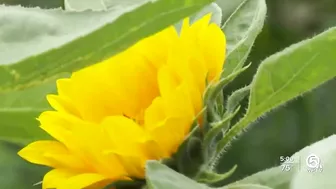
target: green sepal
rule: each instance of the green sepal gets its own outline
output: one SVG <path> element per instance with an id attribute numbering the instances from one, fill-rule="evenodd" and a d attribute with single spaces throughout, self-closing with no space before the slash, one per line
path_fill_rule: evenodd
<path id="1" fill-rule="evenodd" d="M 213 154 L 212 154 L 215 150 L 217 145 L 216 144 L 217 140 L 218 142 L 218 137 L 225 133 L 229 128 L 231 119 L 239 112 L 240 108 L 240 106 L 238 106 L 234 112 L 229 114 L 221 120 L 217 122 L 212 123 L 211 125 L 211 129 L 205 134 L 203 142 L 203 150 L 204 156 L 205 156 L 207 160 L 210 155 L 211 158 Z"/>
<path id="2" fill-rule="evenodd" d="M 204 162 L 204 159 L 202 153 L 202 136 L 200 128 L 198 124 L 191 132 L 190 134 L 186 139 L 180 146 L 177 152 L 173 157 L 176 162 L 177 170 L 180 173 L 185 175 L 189 177 L 193 177 L 197 172 Z"/>
<path id="3" fill-rule="evenodd" d="M 216 173 L 212 171 L 205 171 L 200 173 L 196 179 L 198 182 L 206 184 L 214 184 L 222 181 L 228 178 L 234 173 L 237 168 L 237 165 L 235 165 L 227 172 L 222 174 Z"/>
<path id="4" fill-rule="evenodd" d="M 247 97 L 250 91 L 250 85 L 249 85 L 235 91 L 228 97 L 225 108 L 227 112 L 234 112 L 237 106 L 239 106 L 240 102 L 246 97 Z"/>
<path id="5" fill-rule="evenodd" d="M 219 95 L 227 84 L 228 84 L 237 76 L 243 72 L 247 69 L 248 69 L 251 64 L 250 62 L 250 64 L 242 68 L 226 77 L 221 79 L 217 83 L 213 84 L 214 83 L 209 83 L 204 95 L 204 104 L 207 108 L 207 116 L 208 116 L 207 120 L 208 122 L 219 121 L 221 118 L 221 116 L 216 110 L 218 107 L 215 102 Z M 205 130 L 207 129 L 209 128 L 205 128 Z"/>
<path id="6" fill-rule="evenodd" d="M 226 77 L 221 79 L 217 83 L 212 85 L 210 82 L 208 89 L 207 90 L 208 93 L 206 93 L 205 98 L 207 100 L 215 99 L 216 97 L 228 83 L 229 83 L 237 76 L 243 72 L 250 67 L 251 63 L 246 66 L 233 73 Z"/>

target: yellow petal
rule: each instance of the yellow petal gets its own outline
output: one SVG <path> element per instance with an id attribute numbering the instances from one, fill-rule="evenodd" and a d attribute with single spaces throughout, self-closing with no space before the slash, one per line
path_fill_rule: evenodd
<path id="1" fill-rule="evenodd" d="M 158 143 L 158 142 L 153 139 L 144 142 L 140 144 L 142 150 L 145 152 L 146 156 L 146 160 L 151 159 L 159 159 L 166 158 L 167 156 L 164 151 Z"/>
<path id="2" fill-rule="evenodd" d="M 54 95 L 47 95 L 47 99 L 49 103 L 55 110 L 66 113 L 71 114 L 75 116 L 80 117 L 80 114 L 76 107 L 71 103 L 69 99 L 64 96 Z"/>
<path id="3" fill-rule="evenodd" d="M 191 120 L 195 117 L 194 107 L 191 95 L 189 91 L 188 90 L 188 84 L 187 82 L 183 82 L 177 87 L 175 91 L 174 91 L 169 95 L 168 95 L 164 98 L 165 108 L 165 109 L 167 116 L 172 117 L 179 117 L 182 115 L 191 119 Z"/>
<path id="4" fill-rule="evenodd" d="M 57 83 L 58 94 L 62 96 L 66 96 L 71 97 L 73 92 L 72 84 L 71 79 L 59 79 L 58 78 Z"/>
<path id="5" fill-rule="evenodd" d="M 110 68 L 101 63 L 92 67 L 93 70 L 88 69 L 88 68 L 75 73 L 72 75 L 71 79 L 74 84 L 72 88 L 73 92 L 73 95 L 69 97 L 80 112 L 82 118 L 87 121 L 98 123 L 108 114 L 111 115 L 122 114 L 122 109 L 120 108 L 124 102 L 120 97 L 123 96 L 119 92 L 118 88 L 114 87 L 115 83 L 113 82 L 120 82 L 120 79 L 118 78 L 119 74 L 114 72 L 116 69 Z M 114 76 L 113 78 L 109 77 L 108 72 Z M 114 81 L 110 82 L 106 83 L 106 81 Z"/>
<path id="6" fill-rule="evenodd" d="M 63 169 L 53 169 L 46 174 L 43 179 L 42 186 L 43 189 L 58 189 L 61 183 L 63 183 L 71 177 L 72 177 L 78 174 L 78 173 L 69 170 Z"/>
<path id="7" fill-rule="evenodd" d="M 208 26 L 212 16 L 212 13 L 209 13 L 207 14 L 201 18 L 197 20 L 193 23 L 192 24 L 190 27 L 190 32 L 192 32 L 196 33 L 201 30 L 202 30 Z M 191 34 L 189 33 L 188 33 L 189 35 Z"/>
<path id="8" fill-rule="evenodd" d="M 150 64 L 146 58 L 142 56 L 129 55 L 129 53 L 121 53 L 120 55 L 110 58 L 103 62 L 87 68 L 73 74 L 70 80 L 73 84 L 71 96 L 69 97 L 80 112 L 82 118 L 89 121 L 97 123 L 101 122 L 106 115 L 126 115 L 133 118 L 143 119 L 143 111 L 149 106 L 152 101 L 158 94 L 157 79 L 156 81 L 157 74 L 154 66 Z"/>
<path id="9" fill-rule="evenodd" d="M 152 104 L 146 109 L 145 116 L 145 121 L 144 125 L 146 129 L 151 130 L 153 126 L 154 126 L 158 125 L 156 124 L 163 121 L 166 119 L 166 114 L 164 105 L 165 105 L 162 97 L 157 97 L 157 98 L 153 100 Z"/>
<path id="10" fill-rule="evenodd" d="M 74 137 L 69 140 L 73 142 L 72 143 L 76 144 L 76 148 L 71 149 L 72 153 L 88 162 L 94 170 L 107 176 L 113 178 L 119 177 L 119 175 L 125 175 L 125 171 L 119 160 L 115 157 L 106 155 L 105 151 L 115 148 L 114 144 L 109 140 L 109 136 L 101 126 L 102 125 L 88 124 L 84 124 L 77 128 L 73 132 L 75 133 Z"/>
<path id="11" fill-rule="evenodd" d="M 178 36 L 177 32 L 173 26 L 171 26 L 154 35 L 144 39 L 139 42 L 132 47 L 132 51 L 137 52 L 141 55 L 145 57 L 156 69 L 159 69 L 162 65 L 166 64 L 167 57 L 168 53 L 166 52 L 170 52 L 174 43 L 178 40 Z"/>
<path id="12" fill-rule="evenodd" d="M 63 113 L 54 111 L 47 111 L 42 113 L 38 119 L 40 121 L 41 125 L 40 127 L 53 137 L 68 146 L 72 144 L 67 141 L 71 136 L 72 130 L 82 124 L 81 120 L 80 120 L 75 117 L 68 114 Z"/>
<path id="13" fill-rule="evenodd" d="M 202 50 L 209 71 L 208 73 L 208 77 L 209 81 L 214 80 L 218 80 L 219 77 L 223 68 L 224 61 L 226 49 L 226 41 L 224 33 L 221 30 L 218 26 L 214 24 L 210 24 L 210 25 L 201 31 L 200 32 L 198 37 L 199 45 L 199 46 Z"/>
<path id="14" fill-rule="evenodd" d="M 174 118 L 172 117 L 163 122 L 154 129 L 150 131 L 153 136 L 153 139 L 160 145 L 162 149 L 168 157 L 173 153 L 177 151 L 178 147 L 182 142 L 184 140 L 185 134 L 185 127 L 191 126 L 191 125 L 188 119 L 182 118 Z"/>
<path id="15" fill-rule="evenodd" d="M 161 96 L 165 97 L 165 96 L 170 94 L 174 91 L 175 91 L 178 86 L 180 83 L 180 81 L 177 76 L 171 68 L 172 67 L 166 66 L 164 66 L 159 70 L 158 75 L 158 82 Z"/>
<path id="16" fill-rule="evenodd" d="M 181 32 L 181 38 L 184 39 L 188 39 L 188 41 L 192 41 L 196 42 L 197 41 L 198 33 L 202 30 L 208 26 L 211 18 L 211 13 L 210 13 L 197 20 L 189 26 L 188 24 L 183 24 L 183 26 Z M 196 47 L 190 46 L 188 47 L 190 48 L 194 48 Z M 192 56 L 194 56 L 193 54 Z"/>
<path id="17" fill-rule="evenodd" d="M 146 159 L 147 158 L 140 158 L 139 156 L 135 156 L 123 154 L 114 151 L 110 151 L 106 153 L 110 154 L 109 155 L 117 157 L 122 164 L 129 176 L 130 175 L 131 177 L 140 178 L 144 178 L 145 171 L 144 170 Z"/>
<path id="18" fill-rule="evenodd" d="M 188 31 L 190 27 L 190 18 L 188 17 L 184 19 L 183 20 L 181 31 L 180 34 L 181 32 L 180 36 L 184 36 L 187 31 L 188 33 Z"/>
<path id="19" fill-rule="evenodd" d="M 77 158 L 77 157 L 72 155 L 64 145 L 58 142 L 54 141 L 38 141 L 30 144 L 23 149 L 18 153 L 21 157 L 32 163 L 50 166 L 51 167 L 66 168 L 70 168 L 78 170 L 90 170 L 87 166 L 82 160 Z"/>
<path id="20" fill-rule="evenodd" d="M 102 182 L 103 181 L 109 180 L 110 179 L 102 175 L 93 173 L 86 173 L 84 174 L 80 174 L 73 176 L 69 178 L 65 181 L 60 183 L 57 189 L 83 189 Z"/>
<path id="21" fill-rule="evenodd" d="M 105 119 L 102 124 L 103 127 L 106 131 L 110 138 L 113 142 L 113 144 L 121 146 L 127 146 L 127 144 L 132 145 L 135 143 L 142 142 L 146 140 L 148 136 L 142 127 L 132 120 L 126 117 L 122 116 L 110 116 Z M 122 144 L 124 145 L 119 145 Z"/>
<path id="22" fill-rule="evenodd" d="M 129 117 L 135 118 L 138 120 L 142 121 L 143 117 L 143 113 L 145 109 L 149 106 L 154 98 L 158 96 L 159 92 L 157 84 L 157 74 L 153 67 L 151 67 L 149 63 L 142 57 L 133 56 L 129 57 L 123 68 L 124 72 L 121 77 L 122 83 L 120 87 L 120 91 L 123 91 L 123 95 L 127 103 L 123 104 L 124 111 L 123 113 Z M 129 64 L 130 61 L 133 64 Z"/>

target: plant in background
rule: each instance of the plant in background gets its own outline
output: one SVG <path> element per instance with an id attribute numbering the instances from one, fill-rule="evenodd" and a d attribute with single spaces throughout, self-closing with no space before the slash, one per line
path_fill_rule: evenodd
<path id="1" fill-rule="evenodd" d="M 225 173 L 216 172 L 217 165 L 233 140 L 262 115 L 294 98 L 307 92 L 336 76 L 335 66 L 336 29 L 332 28 L 321 34 L 292 46 L 264 60 L 250 85 L 233 92 L 230 96 L 224 96 L 222 92 L 229 83 L 249 67 L 244 65 L 255 39 L 262 28 L 266 13 L 265 0 L 243 0 L 239 2 L 221 1 L 222 9 L 210 0 L 160 0 L 153 2 L 139 1 L 120 3 L 127 8 L 117 8 L 113 1 L 83 1 L 69 0 L 64 3 L 66 10 L 47 10 L 9 6 L 0 6 L 0 24 L 2 14 L 9 15 L 18 12 L 25 16 L 41 17 L 42 22 L 33 22 L 40 33 L 32 32 L 30 39 L 8 38 L 0 56 L 0 94 L 3 107 L 9 106 L 18 108 L 33 107 L 35 112 L 13 112 L 18 120 L 25 117 L 32 120 L 38 112 L 41 126 L 53 139 L 45 135 L 33 124 L 6 119 L 6 113 L 0 113 L 0 119 L 10 124 L 0 124 L 1 130 L 12 130 L 11 124 L 21 125 L 28 133 L 10 135 L 0 134 L 2 140 L 30 144 L 19 152 L 20 156 L 31 162 L 54 168 L 43 177 L 42 188 L 70 189 L 91 188 L 130 188 L 169 189 L 173 188 L 210 189 L 233 174 L 237 166 Z M 220 188 L 227 189 L 267 189 L 334 188 L 336 184 L 332 176 L 336 166 L 332 158 L 335 148 L 324 149 L 336 140 L 333 136 L 304 149 L 290 158 L 296 162 L 289 169 L 273 168 Z M 311 152 L 317 153 L 328 167 L 307 185 L 305 180 L 312 175 L 299 169 L 305 161 L 299 161 Z M 240 102 L 248 96 L 250 101 L 244 116 L 239 117 Z M 5 36 L 20 28 L 19 24 L 14 27 L 5 27 L 0 29 Z M 58 95 L 48 95 L 48 101 L 54 110 L 50 109 L 43 98 L 46 94 L 55 93 L 57 89 Z M 19 40 L 26 41 L 13 51 Z M 38 48 L 32 49 L 30 45 L 40 43 Z M 70 78 L 64 80 L 64 74 L 71 74 Z M 40 30 L 40 25 L 48 26 Z"/>

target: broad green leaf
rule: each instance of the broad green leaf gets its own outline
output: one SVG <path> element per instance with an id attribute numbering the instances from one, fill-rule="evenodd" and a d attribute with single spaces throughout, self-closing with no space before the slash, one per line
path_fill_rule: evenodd
<path id="1" fill-rule="evenodd" d="M 258 117 L 284 103 L 313 89 L 336 76 L 336 64 L 333 63 L 336 61 L 336 56 L 334 52 L 336 48 L 336 28 L 333 28 L 311 39 L 306 40 L 290 47 L 268 58 L 262 62 L 252 82 L 248 108 L 245 117 L 240 120 L 237 124 L 233 126 L 220 142 L 217 150 L 220 152 L 228 145 L 230 141 L 238 135 L 251 123 L 255 121 Z"/>
<path id="2" fill-rule="evenodd" d="M 191 21 L 194 22 L 199 19 L 208 14 L 211 13 L 212 16 L 210 21 L 211 23 L 215 23 L 219 26 L 221 26 L 222 18 L 222 11 L 220 7 L 215 3 L 211 3 L 211 4 L 207 6 L 201 10 L 196 14 L 192 17 Z"/>
<path id="3" fill-rule="evenodd" d="M 293 176 L 295 172 L 293 171 L 288 171 L 288 172 L 281 170 L 283 169 L 279 166 L 280 167 L 276 167 L 265 170 L 252 175 L 241 180 L 231 185 L 242 184 L 258 184 L 270 187 L 273 189 L 289 189 L 289 186 Z"/>
<path id="4" fill-rule="evenodd" d="M 40 54 L 54 48 L 59 47 L 71 41 L 84 35 L 86 35 L 112 21 L 122 14 L 135 8 L 131 6 L 112 10 L 105 12 L 92 11 L 76 12 L 64 11 L 60 9 L 48 9 L 48 10 L 37 8 L 26 8 L 18 6 L 8 6 L 0 5 L 0 65 L 14 63 L 34 55 Z M 0 74 L 0 83 L 4 82 L 9 71 L 7 71 Z M 39 66 L 44 68 L 49 62 L 41 62 Z M 8 79 L 11 78 L 9 74 Z M 5 68 L 1 67 L 0 70 Z M 66 52 L 63 56 L 67 54 Z"/>
<path id="5" fill-rule="evenodd" d="M 53 49 L 41 54 L 23 60 L 14 64 L 0 66 L 0 93 L 11 91 L 19 88 L 21 89 L 39 84 L 41 80 L 66 72 L 72 72 L 82 68 L 99 62 L 123 50 L 142 38 L 152 34 L 196 12 L 214 0 L 190 0 L 186 1 L 164 0 L 159 0 L 154 2 L 150 2 L 145 4 L 131 12 L 122 15 L 112 23 L 107 24 L 99 29 L 87 35 L 77 39 L 61 47 Z"/>
<path id="6" fill-rule="evenodd" d="M 157 161 L 148 161 L 146 167 L 146 177 L 147 185 L 148 189 L 213 189 L 203 184 L 198 183 L 195 181 L 177 172 L 176 172 L 165 165 L 162 164 Z M 221 187 L 221 189 L 272 189 L 268 187 L 255 184 L 239 184 L 237 185 Z"/>
<path id="7" fill-rule="evenodd" d="M 43 130 L 38 127 L 40 125 L 36 119 L 39 115 L 43 111 L 51 109 L 47 102 L 46 97 L 47 94 L 54 93 L 56 92 L 55 85 L 55 80 L 52 80 L 44 84 L 21 91 L 16 91 L 4 94 L 0 94 L 0 136 L 0 140 L 13 142 L 22 144 L 26 144 L 35 140 L 50 138 Z"/>
<path id="8" fill-rule="evenodd" d="M 246 1 L 244 0 L 237 0 L 233 1 L 225 0 L 217 0 L 215 1 L 222 10 L 223 19 L 224 21 L 228 19 L 231 15 L 243 1 Z"/>
<path id="9" fill-rule="evenodd" d="M 0 130 L 3 132 L 0 132 L 0 140 L 8 141 L 22 144 L 26 144 L 39 139 L 49 139 L 50 137 L 43 130 L 38 127 L 40 125 L 36 119 L 40 113 L 47 110 L 52 110 L 48 103 L 46 97 L 49 94 L 55 94 L 56 92 L 55 78 L 51 78 L 50 80 L 40 85 L 36 86 L 20 91 L 21 90 L 2 94 L 0 94 Z M 67 77 L 68 75 L 63 74 L 59 77 Z"/>
<path id="10" fill-rule="evenodd" d="M 292 180 L 290 187 L 290 189 L 323 189 L 334 189 L 336 185 L 335 175 L 336 173 L 336 145 L 335 147 L 336 139 L 336 135 L 333 135 L 314 144 L 310 146 L 305 148 L 299 152 L 294 155 L 293 158 L 300 165 L 297 165 L 299 170 L 297 171 Z"/>
<path id="11" fill-rule="evenodd" d="M 214 23 L 218 25 L 219 26 L 221 26 L 222 16 L 222 12 L 220 7 L 215 3 L 211 3 L 211 4 L 205 7 L 195 14 L 194 14 L 190 16 L 190 21 L 191 25 L 193 23 L 204 16 L 210 13 L 211 15 L 210 23 Z M 182 27 L 183 21 L 182 19 L 181 21 L 175 24 L 175 27 L 177 31 L 180 31 Z"/>
<path id="12" fill-rule="evenodd" d="M 315 143 L 310 146 L 304 148 L 295 154 L 291 157 L 288 165 L 292 168 L 288 171 L 284 171 L 282 166 L 272 168 L 255 174 L 237 182 L 230 185 L 243 184 L 259 184 L 267 186 L 276 189 L 321 189 L 319 188 L 327 189 L 331 189 L 335 188 L 336 184 L 334 177 L 336 173 L 336 149 L 335 145 L 336 139 L 336 135 L 334 135 L 322 140 Z M 308 161 L 310 166 L 316 167 L 317 169 L 308 167 Z M 282 164 L 286 166 L 286 163 Z"/>
<path id="13" fill-rule="evenodd" d="M 207 188 L 204 184 L 199 184 L 193 180 L 183 175 L 176 172 L 165 165 L 162 164 L 156 161 L 148 161 L 146 167 L 146 176 L 147 184 L 149 189 L 177 189 L 181 188 L 186 189 L 205 189 Z"/>
<path id="14" fill-rule="evenodd" d="M 0 141 L 6 141 L 21 144 L 26 144 L 36 140 L 44 139 L 48 139 L 50 138 L 42 129 L 38 127 L 38 122 L 36 119 L 39 115 L 43 109 L 38 109 L 20 108 L 16 109 L 12 108 L 10 109 L 0 109 L 0 131 L 1 129 L 0 137 Z"/>
<path id="15" fill-rule="evenodd" d="M 222 27 L 226 35 L 227 45 L 227 57 L 225 61 L 224 67 L 224 71 L 222 76 L 225 77 L 241 68 L 244 64 L 251 50 L 253 44 L 256 38 L 261 31 L 263 26 L 266 15 L 266 5 L 265 0 L 244 0 L 237 8 L 232 14 L 225 22 Z"/>

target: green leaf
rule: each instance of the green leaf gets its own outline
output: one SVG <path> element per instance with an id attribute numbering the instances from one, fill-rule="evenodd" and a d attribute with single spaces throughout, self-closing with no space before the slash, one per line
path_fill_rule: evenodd
<path id="1" fill-rule="evenodd" d="M 51 81 L 39 86 L 30 88 L 23 91 L 16 91 L 4 94 L 0 94 L 0 99 L 5 99 L 0 101 L 0 121 L 1 119 L 0 128 L 0 140 L 18 143 L 22 144 L 26 144 L 39 139 L 49 139 L 49 137 L 43 130 L 38 127 L 40 125 L 36 119 L 41 112 L 51 109 L 47 102 L 46 97 L 47 94 L 54 93 L 56 92 L 55 84 L 55 80 L 51 80 Z"/>
<path id="2" fill-rule="evenodd" d="M 149 189 L 177 189 L 181 188 L 186 189 L 205 189 L 207 188 L 204 184 L 199 184 L 196 182 L 183 175 L 178 173 L 166 166 L 156 161 L 148 161 L 146 167 L 146 176 L 147 184 Z"/>
<path id="3" fill-rule="evenodd" d="M 112 23 L 107 24 L 99 29 L 87 35 L 77 39 L 59 48 L 53 49 L 41 54 L 23 60 L 14 64 L 0 66 L 0 93 L 13 90 L 25 88 L 39 84 L 41 80 L 66 72 L 72 72 L 82 68 L 104 60 L 125 49 L 139 40 L 160 30 L 180 20 L 185 17 L 195 13 L 214 0 L 190 0 L 186 1 L 164 0 L 158 0 L 156 1 L 147 3 L 131 12 L 122 15 Z"/>
<path id="4" fill-rule="evenodd" d="M 190 23 L 193 23 L 204 16 L 210 13 L 211 13 L 211 16 L 210 23 L 214 23 L 218 25 L 219 26 L 221 26 L 222 16 L 222 12 L 220 7 L 215 3 L 211 3 L 211 4 L 205 7 L 195 14 L 191 16 L 190 17 Z M 183 20 L 182 20 L 175 24 L 175 27 L 178 32 L 179 31 L 181 30 L 183 24 Z"/>
<path id="5" fill-rule="evenodd" d="M 305 148 L 299 152 L 294 155 L 293 158 L 298 164 L 298 170 L 293 177 L 291 184 L 290 189 L 321 189 L 319 188 L 328 189 L 334 189 L 336 185 L 335 175 L 336 173 L 336 145 L 335 147 L 336 139 L 336 135 L 334 135 L 315 143 L 310 146 Z"/>
<path id="6" fill-rule="evenodd" d="M 223 0 L 217 0 L 215 1 L 222 10 L 223 20 L 227 20 L 237 8 L 243 1 L 246 1 L 244 0 L 237 0 L 233 1 Z"/>
<path id="7" fill-rule="evenodd" d="M 194 21 L 198 20 L 204 16 L 210 13 L 212 14 L 211 20 L 210 21 L 211 23 L 215 23 L 219 26 L 221 26 L 222 18 L 222 11 L 220 7 L 215 3 L 211 3 L 211 4 L 207 6 L 201 10 L 196 14 L 192 17 L 191 22 L 196 22 Z"/>
<path id="8" fill-rule="evenodd" d="M 42 110 L 36 109 L 28 109 L 23 108 L 17 109 L 12 108 L 10 109 L 6 109 L 4 110 L 0 109 L 0 118 L 1 122 L 0 127 L 1 131 L 0 136 L 0 141 L 6 141 L 21 144 L 26 144 L 36 140 L 45 139 L 49 139 L 48 135 L 40 128 L 37 126 L 39 125 L 36 119 Z"/>
<path id="9" fill-rule="evenodd" d="M 59 47 L 83 35 L 86 35 L 112 21 L 122 14 L 135 8 L 131 6 L 105 12 L 92 11 L 76 12 L 64 11 L 60 9 L 48 9 L 48 10 L 37 8 L 26 8 L 18 6 L 8 6 L 0 5 L 0 25 L 2 26 L 0 30 L 0 65 L 14 63 L 22 60 L 30 56 L 40 54 L 54 48 Z M 1 71 L 0 83 L 5 81 L 6 78 L 10 79 L 11 77 L 7 76 L 8 72 Z M 43 62 L 38 65 L 44 67 L 51 63 L 47 62 Z M 1 67 L 0 70 L 5 68 Z M 22 33 L 24 30 L 24 36 Z"/>
<path id="10" fill-rule="evenodd" d="M 0 128 L 0 140 L 23 144 L 27 144 L 33 141 L 41 139 L 50 139 L 49 135 L 39 128 L 39 124 L 36 119 L 42 111 L 52 110 L 46 99 L 47 94 L 55 94 L 56 92 L 55 78 L 51 78 L 51 79 L 40 85 L 36 86 L 20 91 L 14 91 L 8 93 L 0 94 L 0 99 L 5 99 L 0 101 L 0 121 L 1 119 Z M 60 77 L 65 77 L 69 75 L 60 75 Z"/>
<path id="11" fill-rule="evenodd" d="M 276 167 L 265 170 L 252 175 L 241 180 L 231 185 L 242 184 L 259 184 L 270 187 L 273 189 L 289 189 L 289 186 L 291 181 L 294 174 L 294 171 L 283 171 L 281 167 L 279 166 L 280 167 Z"/>
<path id="12" fill-rule="evenodd" d="M 222 28 L 226 34 L 227 44 L 227 57 L 225 61 L 224 67 L 224 71 L 222 77 L 225 77 L 241 68 L 244 64 L 251 50 L 253 44 L 256 38 L 261 31 L 263 26 L 266 15 L 266 5 L 265 0 L 244 0 L 237 8 L 232 14 L 225 22 Z"/>
<path id="13" fill-rule="evenodd" d="M 310 146 L 304 148 L 298 152 L 291 156 L 289 165 L 291 169 L 288 171 L 284 171 L 282 166 L 272 168 L 255 174 L 237 182 L 230 185 L 243 184 L 259 184 L 267 186 L 276 189 L 321 189 L 319 188 L 327 189 L 331 189 L 335 188 L 336 182 L 334 176 L 336 173 L 336 149 L 335 145 L 336 139 L 336 134 L 315 143 Z M 314 164 L 309 164 L 311 165 L 321 165 L 321 169 L 320 166 L 316 166 L 318 169 L 309 168 L 307 164 L 307 160 Z M 315 164 L 313 162 L 317 160 L 319 159 L 320 164 Z M 286 166 L 286 163 L 282 164 Z"/>
<path id="14" fill-rule="evenodd" d="M 260 116 L 274 108 L 284 103 L 313 89 L 336 76 L 336 64 L 334 64 L 336 57 L 334 51 L 336 48 L 336 27 L 329 30 L 311 39 L 306 40 L 290 47 L 281 52 L 274 55 L 268 58 L 262 62 L 252 82 L 248 108 L 245 117 L 240 120 L 237 124 L 233 126 L 220 142 L 217 149 L 219 155 L 226 148 L 230 141 L 239 135 L 246 127 Z"/>

